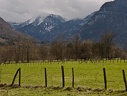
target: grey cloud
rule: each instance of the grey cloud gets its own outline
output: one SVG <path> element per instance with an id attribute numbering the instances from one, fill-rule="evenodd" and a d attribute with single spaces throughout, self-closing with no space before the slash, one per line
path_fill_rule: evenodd
<path id="1" fill-rule="evenodd" d="M 42 14 L 43 12 L 56 14 L 61 15 L 66 18 L 83 18 L 89 14 L 95 11 L 99 10 L 100 6 L 105 2 L 108 1 L 113 1 L 111 0 L 0 0 L 0 17 L 4 18 L 5 20 L 10 21 L 21 22 L 31 18 L 36 15 L 38 14 Z"/>

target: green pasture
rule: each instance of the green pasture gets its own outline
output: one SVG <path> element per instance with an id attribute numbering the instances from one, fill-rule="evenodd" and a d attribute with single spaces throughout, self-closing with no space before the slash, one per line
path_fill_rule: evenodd
<path id="1" fill-rule="evenodd" d="M 42 92 L 48 95 L 46 95 L 44 96 L 49 96 L 48 94 L 46 89 L 45 90 L 40 88 L 39 86 L 45 86 L 44 72 L 44 68 L 48 69 L 47 70 L 48 87 L 62 87 L 61 66 L 64 66 L 65 82 L 65 87 L 71 87 L 72 85 L 72 68 L 74 68 L 75 81 L 75 88 L 82 87 L 80 88 L 99 89 L 104 89 L 103 68 L 106 68 L 107 82 L 107 90 L 125 90 L 125 86 L 124 84 L 122 70 L 125 70 L 127 76 L 127 63 L 126 61 L 112 60 L 107 60 L 103 61 L 99 61 L 95 62 L 87 61 L 88 62 L 80 61 L 75 61 L 59 62 L 53 61 L 55 62 L 38 62 L 30 63 L 10 64 L 1 64 L 0 67 L 0 83 L 5 83 L 9 85 L 12 81 L 15 74 L 18 68 L 21 68 L 21 88 L 17 89 L 11 89 L 7 88 L 7 90 L 11 90 L 9 92 L 9 94 L 13 94 L 13 92 L 16 94 L 15 92 L 20 92 L 18 93 L 23 94 L 26 90 L 28 94 L 30 92 L 34 92 L 37 94 L 36 91 L 44 91 Z M 70 91 L 64 92 L 62 90 L 62 96 L 77 96 L 72 94 L 81 94 L 78 96 L 83 96 L 85 95 L 81 95 L 87 93 L 78 93 L 75 91 L 74 91 L 71 93 Z M 58 95 L 56 93 L 60 93 L 61 95 L 61 92 L 51 91 L 48 90 L 49 94 L 52 93 L 57 95 L 51 95 L 52 96 L 59 96 L 59 94 Z M 37 86 L 39 87 L 38 90 L 32 89 L 34 86 L 34 89 L 36 85 Z M 18 84 L 18 78 L 16 78 L 15 84 Z M 27 87 L 27 86 L 31 87 L 30 89 L 25 87 Z M 36 96 L 34 95 L 27 95 L 30 96 Z M 43 95 L 35 95 L 38 96 L 43 96 Z M 98 96 L 96 94 L 92 96 Z M 42 94 L 43 93 L 38 93 L 38 94 Z M 17 95 L 20 96 L 24 96 L 22 95 Z M 87 95 L 90 96 L 92 95 Z"/>

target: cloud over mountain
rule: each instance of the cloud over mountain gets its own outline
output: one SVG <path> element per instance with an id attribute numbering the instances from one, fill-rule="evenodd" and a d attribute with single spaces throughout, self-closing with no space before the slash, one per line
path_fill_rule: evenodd
<path id="1" fill-rule="evenodd" d="M 0 0 L 0 16 L 6 20 L 7 21 L 12 21 L 19 22 L 27 20 L 29 18 L 33 17 L 34 15 L 44 13 L 42 12 L 57 14 L 67 18 L 83 18 L 92 12 L 93 12 L 99 8 L 104 2 L 109 1 L 113 1 L 111 0 Z"/>

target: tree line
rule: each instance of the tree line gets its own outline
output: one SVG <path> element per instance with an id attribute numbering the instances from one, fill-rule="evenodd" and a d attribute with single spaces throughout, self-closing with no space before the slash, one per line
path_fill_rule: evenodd
<path id="1" fill-rule="evenodd" d="M 108 59 L 112 59 L 117 58 L 126 59 L 127 57 L 127 52 L 125 48 L 121 48 L 114 43 L 115 36 L 112 32 L 108 32 L 102 35 L 101 34 L 100 40 L 97 42 L 96 42 L 92 40 L 81 40 L 80 36 L 78 35 L 75 36 L 70 39 L 68 43 L 63 37 L 61 37 L 56 39 L 52 42 L 48 44 L 43 44 L 37 43 L 35 42 L 31 39 L 24 40 L 21 38 L 13 44 L 11 45 L 4 45 L 0 46 L 0 63 L 9 63 L 13 62 L 17 63 L 22 62 L 27 62 L 40 60 L 44 61 L 46 60 L 51 61 L 55 60 L 59 61 L 69 60 L 71 59 L 76 60 L 80 59 L 85 60 L 93 60 Z"/>

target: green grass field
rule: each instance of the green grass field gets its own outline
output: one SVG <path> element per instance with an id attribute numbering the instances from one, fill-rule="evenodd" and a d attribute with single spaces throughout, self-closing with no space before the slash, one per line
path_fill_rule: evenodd
<path id="1" fill-rule="evenodd" d="M 105 94 L 109 94 L 111 90 L 125 90 L 125 86 L 123 80 L 122 70 L 126 70 L 124 71 L 127 72 L 127 63 L 123 61 L 111 60 L 113 61 L 107 61 L 103 62 L 103 61 L 93 63 L 89 61 L 87 63 L 85 62 L 74 61 L 62 62 L 53 62 L 51 63 L 47 62 L 43 63 L 43 62 L 28 63 L 16 64 L 12 64 L 0 65 L 1 74 L 0 75 L 0 83 L 12 84 L 11 83 L 13 78 L 16 71 L 20 66 L 21 70 L 21 87 L 19 88 L 2 87 L 1 90 L 8 90 L 8 92 L 9 96 L 100 96 L 97 94 L 101 94 L 101 96 L 105 96 Z M 103 92 L 104 86 L 103 68 L 106 68 L 107 80 L 107 87 L 108 93 L 107 91 Z M 47 68 L 48 84 L 48 88 L 42 88 L 38 86 L 44 86 L 45 82 L 44 81 L 44 68 Z M 66 90 L 68 88 L 72 86 L 72 68 L 74 68 L 75 78 L 75 88 L 70 91 Z M 62 85 L 62 79 L 61 74 L 62 76 L 61 70 L 61 66 L 64 66 L 65 76 L 65 88 L 61 89 Z M 16 78 L 15 84 L 18 84 L 18 78 Z M 78 90 L 78 88 L 85 88 L 82 90 Z M 126 94 L 121 92 L 118 94 Z M 99 89 L 102 92 L 98 93 Z M 90 95 L 91 89 L 92 91 L 92 93 Z M 114 92 L 113 95 L 117 93 Z M 60 88 L 57 90 L 55 89 Z M 1 92 L 0 92 L 1 94 L 3 93 Z M 86 90 L 87 88 L 87 92 Z"/>

